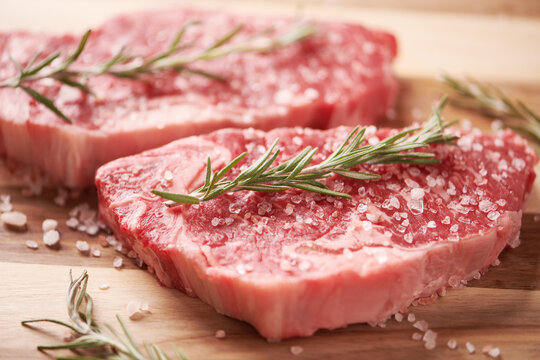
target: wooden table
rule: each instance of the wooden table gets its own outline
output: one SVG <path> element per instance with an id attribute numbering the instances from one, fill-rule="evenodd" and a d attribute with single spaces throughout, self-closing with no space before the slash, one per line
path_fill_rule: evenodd
<path id="1" fill-rule="evenodd" d="M 366 325 L 354 325 L 334 331 L 319 331 L 313 337 L 287 340 L 277 344 L 268 344 L 247 324 L 219 315 L 206 305 L 177 291 L 160 287 L 151 275 L 139 269 L 126 259 L 123 270 L 113 270 L 112 259 L 117 255 L 112 248 L 103 249 L 100 258 L 80 256 L 75 247 L 76 239 L 86 240 L 98 248 L 98 240 L 69 230 L 65 225 L 68 209 L 84 200 L 95 206 L 95 194 L 89 190 L 80 200 L 71 200 L 66 208 L 53 204 L 54 190 L 46 191 L 41 197 L 28 198 L 21 195 L 20 179 L 9 175 L 4 167 L 0 167 L 0 194 L 10 194 L 16 209 L 29 215 L 29 232 L 18 234 L 0 228 L 0 358 L 29 359 L 46 357 L 35 350 L 36 344 L 50 344 L 60 341 L 63 334 L 57 327 L 45 326 L 39 332 L 20 326 L 20 320 L 41 317 L 66 318 L 64 299 L 70 268 L 77 274 L 85 267 L 90 273 L 89 293 L 95 298 L 97 322 L 113 322 L 114 314 L 126 315 L 126 305 L 132 298 L 149 302 L 152 314 L 129 325 L 137 339 L 157 343 L 170 351 L 173 345 L 180 347 L 190 359 L 271 359 L 294 358 L 289 348 L 295 344 L 305 349 L 298 359 L 404 359 L 427 358 L 439 359 L 482 358 L 481 348 L 488 344 L 500 347 L 503 359 L 540 359 L 540 217 L 540 184 L 538 180 L 523 220 L 521 247 L 503 252 L 500 258 L 501 264 L 479 280 L 470 282 L 465 289 L 451 291 L 433 304 L 414 308 L 417 318 L 425 319 L 439 335 L 437 349 L 426 351 L 420 342 L 411 340 L 413 329 L 409 323 L 389 322 L 386 328 L 373 328 Z M 226 8 L 242 12 L 259 12 L 309 16 L 356 21 L 392 31 L 399 38 L 400 52 L 395 68 L 401 79 L 402 90 L 397 110 L 399 120 L 387 121 L 385 125 L 398 126 L 412 122 L 418 114 L 428 115 L 432 101 L 445 91 L 433 78 L 440 69 L 459 75 L 468 74 L 500 84 L 510 95 L 518 97 L 540 112 L 540 6 L 538 1 L 457 1 L 436 8 L 430 1 L 416 0 L 405 6 L 396 0 L 372 1 L 353 1 L 273 2 L 269 0 L 250 2 L 231 1 Z M 5 1 L 0 1 L 0 30 L 25 29 L 55 31 L 80 31 L 98 23 L 114 13 L 150 6 L 151 0 L 97 1 Z M 60 223 L 62 249 L 54 251 L 41 244 L 41 222 L 46 218 L 56 218 Z M 476 115 L 448 108 L 445 115 L 471 119 L 476 126 L 488 131 L 489 123 Z M 459 350 L 451 351 L 444 345 L 450 337 L 459 340 Z M 469 356 L 464 348 L 465 340 L 477 345 L 477 354 Z M 39 250 L 30 250 L 23 244 L 28 238 L 40 242 Z M 214 335 L 217 329 L 226 330 L 227 338 L 219 341 Z M 109 290 L 99 290 L 98 285 L 105 281 L 111 286 Z M 215 1 L 203 1 L 204 6 L 223 5 Z"/>

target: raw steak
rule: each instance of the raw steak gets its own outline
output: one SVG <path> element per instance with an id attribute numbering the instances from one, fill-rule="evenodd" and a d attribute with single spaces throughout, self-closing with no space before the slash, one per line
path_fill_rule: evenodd
<path id="1" fill-rule="evenodd" d="M 475 132 L 462 135 L 457 146 L 431 146 L 442 164 L 429 166 L 379 165 L 367 168 L 382 175 L 379 181 L 357 181 L 337 176 L 329 178 L 327 184 L 331 189 L 349 193 L 354 198 L 347 200 L 294 190 L 278 193 L 237 192 L 194 206 L 165 207 L 162 200 L 149 192 L 155 188 L 186 193 L 203 184 L 206 157 L 210 155 L 215 171 L 243 151 L 248 151 L 247 165 L 260 156 L 276 137 L 280 137 L 281 160 L 291 157 L 308 145 L 321 149 L 315 161 L 327 156 L 342 142 L 350 129 L 341 127 L 333 130 L 278 129 L 271 131 L 225 129 L 203 136 L 185 138 L 141 154 L 116 160 L 99 168 L 96 177 L 101 219 L 112 228 L 118 239 L 140 256 L 163 285 L 177 288 L 210 304 L 219 312 L 252 323 L 265 338 L 276 339 L 313 334 L 319 328 L 333 329 L 360 322 L 376 323 L 383 321 L 418 298 L 431 296 L 440 288 L 459 284 L 461 280 L 476 277 L 494 263 L 505 246 L 517 244 L 524 201 L 531 190 L 537 157 L 521 138 L 509 131 L 491 137 Z M 395 132 L 370 128 L 368 141 L 372 142 Z"/>
<path id="2" fill-rule="evenodd" d="M 341 124 L 371 124 L 393 105 L 398 86 L 389 66 L 396 53 L 396 42 L 392 35 L 368 30 L 358 25 L 318 22 L 318 35 L 305 41 L 268 53 L 232 55 L 213 61 L 199 64 L 195 68 L 219 74 L 230 81 L 223 83 L 196 75 L 169 73 L 137 81 L 106 76 L 91 77 L 88 85 L 96 93 L 95 97 L 53 81 L 43 80 L 30 85 L 51 98 L 74 123 L 70 126 L 19 89 L 0 89 L 0 154 L 40 168 L 54 181 L 74 188 L 91 185 L 97 167 L 111 160 L 162 145 L 182 137 L 200 134 L 227 127 L 268 129 L 287 126 L 332 127 Z M 254 33 L 271 28 L 280 29 L 274 36 L 296 24 L 294 19 L 241 16 L 198 10 L 178 9 L 153 11 L 120 16 L 109 21 L 92 33 L 87 48 L 76 65 L 80 68 L 105 61 L 126 44 L 130 54 L 151 55 L 165 50 L 182 26 L 189 20 L 199 19 L 204 23 L 190 28 L 184 38 L 185 43 L 196 42 L 186 53 L 207 46 L 241 23 L 247 26 L 235 42 Z M 68 53 L 75 48 L 80 37 L 71 35 L 57 36 L 16 32 L 0 34 L 0 80 L 16 74 L 8 55 L 24 64 L 40 49 L 44 49 L 44 56 L 58 50 Z"/>

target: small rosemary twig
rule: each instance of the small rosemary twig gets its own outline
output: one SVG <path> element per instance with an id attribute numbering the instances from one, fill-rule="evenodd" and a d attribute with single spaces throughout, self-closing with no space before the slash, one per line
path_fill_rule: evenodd
<path id="1" fill-rule="evenodd" d="M 501 119 L 506 127 L 510 128 L 527 136 L 533 140 L 540 146 L 540 116 L 529 107 L 519 100 L 512 100 L 505 95 L 501 90 L 492 85 L 484 84 L 474 80 L 460 80 L 445 74 L 441 74 L 440 81 L 454 90 L 456 96 L 450 99 L 451 103 L 456 106 L 477 111 L 489 117 Z"/>
<path id="2" fill-rule="evenodd" d="M 21 324 L 25 326 L 37 322 L 48 322 L 57 324 L 68 328 L 78 336 L 75 340 L 62 344 L 36 347 L 41 351 L 47 350 L 68 349 L 74 351 L 78 355 L 71 357 L 61 357 L 56 359 L 103 359 L 158 360 L 171 360 L 158 345 L 144 343 L 146 355 L 140 351 L 124 321 L 117 314 L 116 317 L 121 327 L 123 334 L 120 333 L 111 326 L 105 323 L 106 331 L 93 320 L 93 300 L 86 292 L 88 280 L 88 275 L 85 269 L 79 278 L 73 280 L 70 270 L 70 283 L 67 296 L 67 308 L 71 323 L 53 319 L 39 319 L 22 321 Z M 81 356 L 80 351 L 94 350 L 91 356 Z M 182 360 L 186 360 L 185 356 L 177 349 L 175 349 L 177 357 Z"/>
<path id="3" fill-rule="evenodd" d="M 365 128 L 356 127 L 337 150 L 319 164 L 309 166 L 318 148 L 307 147 L 294 157 L 278 165 L 274 164 L 280 152 L 276 147 L 279 139 L 275 140 L 265 154 L 233 179 L 229 180 L 224 177 L 248 154 L 243 152 L 222 169 L 212 174 L 210 157 L 207 161 L 205 184 L 189 194 L 182 194 L 153 190 L 153 193 L 170 201 L 165 203 L 169 206 L 175 206 L 179 204 L 198 204 L 203 201 L 207 201 L 226 193 L 246 190 L 268 192 L 279 192 L 294 188 L 332 196 L 350 198 L 349 194 L 333 191 L 317 179 L 328 178 L 332 173 L 359 180 L 373 180 L 381 178 L 378 174 L 349 170 L 360 164 L 385 164 L 389 163 L 432 164 L 440 163 L 432 153 L 410 151 L 437 143 L 453 143 L 456 137 L 444 134 L 444 129 L 452 124 L 442 122 L 440 112 L 446 102 L 444 98 L 424 127 L 406 130 L 382 140 L 377 144 L 360 146 L 365 139 Z"/>
<path id="4" fill-rule="evenodd" d="M 26 85 L 34 81 L 49 78 L 79 89 L 87 93 L 93 94 L 86 84 L 87 77 L 91 76 L 107 74 L 115 77 L 136 79 L 142 75 L 154 74 L 168 70 L 183 71 L 202 76 L 219 81 L 227 81 L 221 75 L 212 73 L 193 67 L 193 63 L 217 59 L 233 53 L 260 52 L 268 52 L 303 40 L 315 34 L 315 27 L 311 24 L 303 24 L 297 25 L 280 35 L 274 38 L 267 37 L 268 31 L 261 32 L 236 43 L 230 42 L 242 32 L 244 25 L 239 25 L 204 49 L 184 55 L 179 53 L 195 45 L 191 43 L 182 43 L 182 39 L 189 27 L 201 23 L 197 21 L 190 21 L 183 26 L 165 51 L 150 57 L 138 56 L 127 54 L 124 46 L 107 61 L 82 69 L 74 69 L 72 65 L 84 51 L 91 32 L 90 29 L 82 36 L 76 49 L 56 66 L 61 56 L 61 52 L 56 52 L 39 61 L 42 53 L 38 51 L 25 67 L 11 57 L 11 59 L 18 71 L 17 75 L 0 82 L 0 88 L 20 88 L 37 101 L 42 104 L 66 122 L 71 123 L 71 120 L 56 107 L 53 100 Z"/>

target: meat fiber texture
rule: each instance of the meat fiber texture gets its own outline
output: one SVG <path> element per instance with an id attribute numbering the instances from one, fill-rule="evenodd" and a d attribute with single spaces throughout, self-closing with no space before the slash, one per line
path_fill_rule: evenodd
<path id="1" fill-rule="evenodd" d="M 324 180 L 331 189 L 350 194 L 352 199 L 335 198 L 294 189 L 279 193 L 239 192 L 224 195 L 199 205 L 168 208 L 163 199 L 151 194 L 152 188 L 187 194 L 204 183 L 206 158 L 210 156 L 214 169 L 218 169 L 244 151 L 248 152 L 243 168 L 257 159 L 278 136 L 281 140 L 278 162 L 289 158 L 308 145 L 320 148 L 313 161 L 319 162 L 337 148 L 351 129 L 345 126 L 333 130 L 281 129 L 270 131 L 226 129 L 203 136 L 185 138 L 141 154 L 116 160 L 101 167 L 96 174 L 100 216 L 123 244 L 137 253 L 164 286 L 176 288 L 211 305 L 220 313 L 249 322 L 266 338 L 275 339 L 310 335 L 320 328 L 333 329 L 360 322 L 375 324 L 404 309 L 416 299 L 432 296 L 440 288 L 459 285 L 460 281 L 476 278 L 492 264 L 506 245 L 517 246 L 524 202 L 532 187 L 536 156 L 523 139 L 509 131 L 492 136 L 475 132 L 463 134 L 456 145 L 435 145 L 430 148 L 443 163 L 439 165 L 372 165 L 357 168 L 382 175 L 379 181 L 359 181 L 337 176 Z M 367 133 L 370 144 L 398 130 L 378 130 L 369 126 Z"/>
<path id="2" fill-rule="evenodd" d="M 106 75 L 92 77 L 87 81 L 95 96 L 48 79 L 34 82 L 30 86 L 54 100 L 56 104 L 75 124 L 69 125 L 19 89 L 0 89 L 0 154 L 41 169 L 55 182 L 76 188 L 91 185 L 97 168 L 108 161 L 162 145 L 182 137 L 201 134 L 228 127 L 269 129 L 296 126 L 322 128 L 356 124 L 372 124 L 393 105 L 397 91 L 397 83 L 391 72 L 391 63 L 396 54 L 396 41 L 392 35 L 367 29 L 362 26 L 342 23 L 316 22 L 317 35 L 304 41 L 267 53 L 234 54 L 216 60 L 197 63 L 194 68 L 218 74 L 229 80 L 224 83 L 184 72 L 179 74 L 172 71 L 139 80 L 121 79 Z M 246 27 L 233 43 L 263 30 L 278 29 L 274 36 L 298 24 L 294 19 L 231 15 L 225 13 L 183 9 L 170 9 L 123 15 L 112 19 L 93 31 L 86 49 L 73 68 L 83 68 L 108 60 L 125 44 L 130 54 L 149 56 L 164 51 L 183 25 L 190 20 L 201 20 L 202 24 L 190 27 L 182 40 L 186 44 L 196 42 L 185 54 L 206 47 L 241 23 Z M 17 73 L 10 56 L 25 65 L 37 51 L 43 50 L 43 57 L 58 50 L 66 55 L 76 47 L 80 36 L 55 36 L 22 32 L 0 34 L 0 79 L 6 79 Z"/>

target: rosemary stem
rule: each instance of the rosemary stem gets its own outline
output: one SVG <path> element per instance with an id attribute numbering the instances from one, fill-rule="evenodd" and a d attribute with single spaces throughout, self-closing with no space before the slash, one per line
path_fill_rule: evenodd
<path id="1" fill-rule="evenodd" d="M 295 156 L 280 164 L 274 164 L 280 152 L 276 147 L 278 140 L 273 143 L 263 155 L 235 177 L 229 179 L 225 177 L 247 154 L 241 154 L 220 170 L 212 174 L 211 162 L 208 158 L 205 184 L 188 194 L 177 194 L 155 189 L 153 193 L 170 201 L 164 202 L 168 206 L 175 206 L 179 204 L 197 204 L 203 201 L 207 201 L 229 192 L 245 191 L 281 192 L 293 188 L 309 191 L 326 195 L 350 198 L 349 194 L 333 191 L 320 181 L 334 174 L 358 180 L 375 180 L 381 178 L 378 174 L 353 170 L 359 164 L 386 164 L 390 163 L 433 164 L 439 162 L 433 153 L 412 151 L 435 143 L 454 144 L 456 136 L 446 135 L 443 130 L 452 124 L 442 122 L 440 112 L 446 102 L 444 98 L 424 127 L 417 129 L 408 129 L 397 133 L 374 144 L 362 145 L 365 140 L 365 129 L 356 128 L 351 131 L 340 147 L 320 163 L 311 165 L 314 156 L 318 149 L 308 146 Z"/>
<path id="2" fill-rule="evenodd" d="M 243 30 L 244 26 L 239 25 L 217 40 L 210 46 L 186 55 L 178 54 L 183 50 L 192 47 L 193 43 L 180 44 L 188 27 L 199 24 L 199 21 L 189 21 L 180 30 L 166 51 L 150 56 L 136 56 L 126 54 L 123 47 L 107 61 L 80 69 L 71 67 L 84 50 L 90 35 L 90 29 L 82 36 L 76 50 L 62 59 L 60 52 L 53 53 L 42 60 L 37 61 L 41 56 L 41 52 L 36 53 L 25 67 L 13 59 L 11 59 L 18 72 L 16 76 L 0 81 L 0 88 L 20 88 L 35 100 L 42 104 L 66 122 L 71 123 L 70 119 L 57 108 L 53 100 L 24 84 L 44 79 L 52 79 L 68 86 L 77 88 L 87 93 L 93 94 L 86 84 L 87 77 L 101 75 L 108 75 L 123 78 L 137 79 L 140 75 L 151 75 L 168 70 L 180 72 L 186 71 L 192 74 L 223 82 L 227 80 L 222 76 L 202 70 L 190 68 L 195 63 L 209 61 L 235 53 L 258 52 L 267 52 L 302 41 L 306 38 L 315 34 L 315 27 L 311 24 L 302 24 L 294 26 L 284 33 L 272 39 L 261 37 L 267 35 L 270 31 L 264 31 L 229 44 Z M 61 61 L 59 65 L 55 65 L 57 61 Z"/>
<path id="3" fill-rule="evenodd" d="M 520 101 L 511 99 L 495 86 L 470 79 L 466 80 L 461 80 L 446 74 L 441 74 L 440 81 L 453 90 L 454 94 L 451 99 L 452 105 L 459 107 L 476 111 L 488 117 L 500 119 L 505 127 L 509 128 L 531 139 L 537 146 L 537 152 L 540 153 L 540 114 L 535 113 L 532 109 Z"/>
<path id="4" fill-rule="evenodd" d="M 75 357 L 67 357 L 71 359 L 98 359 L 94 354 L 99 350 L 103 358 L 110 359 L 151 360 L 171 360 L 157 345 L 153 344 L 149 347 L 145 342 L 146 356 L 135 342 L 128 328 L 120 316 L 116 316 L 122 332 L 115 330 L 112 326 L 105 324 L 106 331 L 97 324 L 92 321 L 93 311 L 93 304 L 90 296 L 86 292 L 88 277 L 87 271 L 83 271 L 82 275 L 75 280 L 71 279 L 67 295 L 67 308 L 72 324 L 52 319 L 40 319 L 23 321 L 20 323 L 24 326 L 34 322 L 50 322 L 70 328 L 78 337 L 70 342 L 53 345 L 42 345 L 37 347 L 39 351 L 67 349 L 76 353 Z M 179 359 L 186 359 L 177 349 L 177 355 Z M 89 358 L 80 354 L 90 354 Z M 85 311 L 81 311 L 81 307 L 86 307 Z"/>

